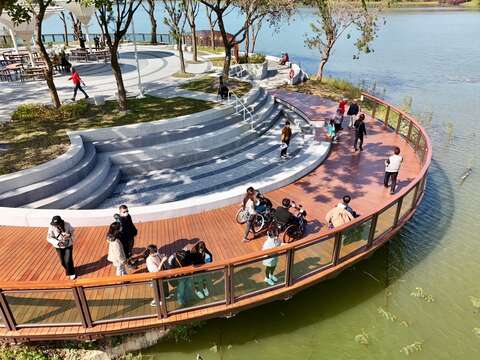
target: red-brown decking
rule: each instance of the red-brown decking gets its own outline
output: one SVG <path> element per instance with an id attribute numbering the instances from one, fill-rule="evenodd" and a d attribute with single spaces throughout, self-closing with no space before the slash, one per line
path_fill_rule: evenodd
<path id="1" fill-rule="evenodd" d="M 327 160 L 313 172 L 292 184 L 267 194 L 274 204 L 280 203 L 283 197 L 287 197 L 304 206 L 308 213 L 307 240 L 327 231 L 324 218 L 327 211 L 338 203 L 343 195 L 350 194 L 353 198 L 351 205 L 360 215 L 372 213 L 386 206 L 393 197 L 383 186 L 384 161 L 392 152 L 393 146 L 399 146 L 404 160 L 399 176 L 397 192 L 402 190 L 418 176 L 422 167 L 412 148 L 402 137 L 375 120 L 369 119 L 363 152 L 353 152 L 353 131 L 347 128 L 340 134 L 340 144 L 334 144 Z M 261 249 L 263 238 L 258 238 L 248 243 L 241 242 L 244 228 L 233 220 L 239 206 L 233 205 L 227 207 L 185 217 L 137 224 L 139 234 L 135 242 L 135 253 L 140 255 L 148 244 L 157 244 L 161 252 L 169 254 L 201 239 L 206 242 L 216 262 L 246 255 Z M 46 228 L 0 227 L 0 282 L 49 281 L 59 282 L 65 279 L 64 271 L 53 248 L 46 242 Z M 74 246 L 74 261 L 80 278 L 100 278 L 115 275 L 114 269 L 107 260 L 106 227 L 76 228 L 76 240 Z M 312 96 L 277 91 L 276 95 L 287 101 L 307 114 L 312 121 L 319 121 L 331 117 L 337 104 Z M 80 326 L 18 330 L 24 336 L 32 338 L 36 336 L 69 337 L 94 331 Z M 96 325 L 94 333 L 121 331 L 130 328 L 147 327 L 159 319 L 154 318 L 109 324 Z M 195 312 L 202 312 L 201 317 L 213 316 L 214 311 L 209 308 L 176 315 L 178 321 L 198 316 Z M 0 336 L 14 335 L 0 328 Z M 143 263 L 135 273 L 146 272 Z M 318 250 L 331 252 L 332 245 Z M 324 137 L 323 133 L 318 132 L 317 137 Z M 236 301 L 240 309 L 243 303 Z"/>

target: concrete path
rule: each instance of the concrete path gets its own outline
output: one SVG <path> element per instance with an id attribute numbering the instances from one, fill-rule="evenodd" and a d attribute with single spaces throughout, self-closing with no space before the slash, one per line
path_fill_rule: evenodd
<path id="1" fill-rule="evenodd" d="M 138 46 L 140 72 L 143 85 L 146 91 L 154 94 L 159 89 L 177 84 L 188 80 L 175 78 L 171 76 L 179 70 L 180 64 L 177 52 L 168 47 L 162 46 Z M 2 82 L 0 88 L 0 102 L 2 106 L 0 110 L 0 122 L 8 121 L 12 113 L 18 105 L 26 103 L 50 103 L 50 97 L 45 81 L 36 81 L 22 82 Z M 115 80 L 112 73 L 110 64 L 101 62 L 92 62 L 88 63 L 73 63 L 87 86 L 86 90 L 90 97 L 102 95 L 108 98 L 114 98 L 117 89 Z M 132 45 L 121 46 L 120 53 L 120 61 L 125 86 L 128 92 L 134 95 L 138 94 L 138 74 Z M 68 75 L 56 75 L 54 79 L 61 101 L 68 101 L 73 96 L 73 87 Z M 207 72 L 211 64 L 207 62 L 196 64 L 187 64 L 187 71 L 196 74 Z M 185 53 L 186 61 L 191 60 L 191 53 Z M 83 98 L 83 94 L 78 93 L 77 99 Z M 176 96 L 184 96 L 189 94 L 184 93 Z"/>

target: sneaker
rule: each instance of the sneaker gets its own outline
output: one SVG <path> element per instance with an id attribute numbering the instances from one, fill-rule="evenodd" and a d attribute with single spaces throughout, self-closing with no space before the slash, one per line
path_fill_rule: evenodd
<path id="1" fill-rule="evenodd" d="M 169 295 L 164 298 L 167 300 L 174 298 L 175 294 L 174 293 L 170 293 Z"/>
<path id="2" fill-rule="evenodd" d="M 273 282 L 277 282 L 278 280 L 278 278 L 272 274 L 271 276 L 270 274 L 270 278 Z"/>
<path id="3" fill-rule="evenodd" d="M 266 278 L 265 277 L 264 282 L 271 286 L 275 285 L 275 284 L 271 278 Z"/>
<path id="4" fill-rule="evenodd" d="M 73 102 L 75 102 L 75 99 L 73 98 L 69 99 Z"/>
<path id="5" fill-rule="evenodd" d="M 390 193 L 392 196 L 395 192 L 394 191 L 390 191 Z"/>
<path id="6" fill-rule="evenodd" d="M 203 292 L 199 290 L 195 290 L 195 295 L 200 299 L 204 299 L 205 297 L 204 293 Z"/>
<path id="7" fill-rule="evenodd" d="M 251 240 L 244 238 L 242 241 L 242 242 L 247 243 Z"/>
<path id="8" fill-rule="evenodd" d="M 155 307 L 156 307 L 156 301 L 154 300 L 152 300 L 150 304 L 150 306 Z"/>
<path id="9" fill-rule="evenodd" d="M 72 274 L 74 275 L 71 275 L 68 277 L 72 280 L 76 279 L 76 274 Z"/>
<path id="10" fill-rule="evenodd" d="M 209 292 L 208 288 L 206 287 L 203 288 L 203 294 L 206 296 L 204 297 L 208 297 L 210 295 Z"/>

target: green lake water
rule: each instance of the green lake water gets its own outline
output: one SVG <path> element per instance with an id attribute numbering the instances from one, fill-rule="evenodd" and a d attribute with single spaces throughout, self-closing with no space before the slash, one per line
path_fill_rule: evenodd
<path id="1" fill-rule="evenodd" d="M 404 11 L 385 14 L 386 23 L 374 45 L 375 53 L 353 61 L 351 44 L 346 40 L 340 43 L 328 67 L 328 73 L 357 82 L 377 83 L 377 89 L 385 88 L 385 98 L 400 105 L 408 95 L 413 98 L 413 112 L 425 121 L 434 145 L 434 156 L 425 197 L 415 216 L 395 238 L 371 257 L 333 279 L 317 285 L 297 295 L 289 301 L 276 302 L 243 312 L 232 318 L 206 321 L 189 342 L 164 341 L 143 352 L 153 359 L 191 360 L 199 353 L 205 360 L 228 359 L 404 359 L 403 347 L 416 342 L 422 342 L 422 350 L 409 354 L 412 359 L 480 359 L 480 334 L 475 334 L 475 328 L 480 328 L 480 309 L 475 309 L 470 296 L 480 298 L 480 194 L 479 131 L 480 87 L 480 12 Z M 303 47 L 302 34 L 308 31 L 309 12 L 305 9 L 288 27 L 284 26 L 277 35 L 264 30 L 258 49 L 271 54 L 286 50 L 312 72 L 316 69 L 317 53 Z M 418 286 L 435 301 L 429 302 L 411 295 Z M 459 178 L 468 166 L 473 166 L 473 172 L 461 186 Z M 369 345 L 361 345 L 354 338 L 363 332 L 368 333 Z M 392 322 L 379 312 L 383 309 L 398 319 Z"/>

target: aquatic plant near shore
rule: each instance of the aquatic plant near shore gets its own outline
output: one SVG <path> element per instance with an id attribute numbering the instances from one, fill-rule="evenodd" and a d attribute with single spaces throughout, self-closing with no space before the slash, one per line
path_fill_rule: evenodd
<path id="1" fill-rule="evenodd" d="M 478 310 L 479 308 L 480 310 L 480 298 L 474 297 L 475 296 L 470 296 L 469 298 L 474 308 Z"/>
<path id="2" fill-rule="evenodd" d="M 415 352 L 418 352 L 423 350 L 423 341 L 416 341 L 413 343 L 405 346 L 399 351 L 401 352 L 408 356 L 409 355 Z"/>
<path id="3" fill-rule="evenodd" d="M 410 295 L 417 298 L 421 298 L 425 300 L 427 302 L 434 302 L 435 300 L 433 296 L 429 294 L 424 293 L 424 292 L 423 288 L 419 287 L 416 287 L 414 292 L 411 292 Z"/>
<path id="4" fill-rule="evenodd" d="M 394 322 L 398 320 L 398 317 L 394 314 L 390 312 L 387 311 L 381 307 L 379 307 L 378 309 L 377 307 L 377 312 L 383 317 L 387 320 Z"/>
<path id="5" fill-rule="evenodd" d="M 358 344 L 365 345 L 369 345 L 369 337 L 368 332 L 367 334 L 363 328 L 361 334 L 357 334 L 354 339 Z"/>

